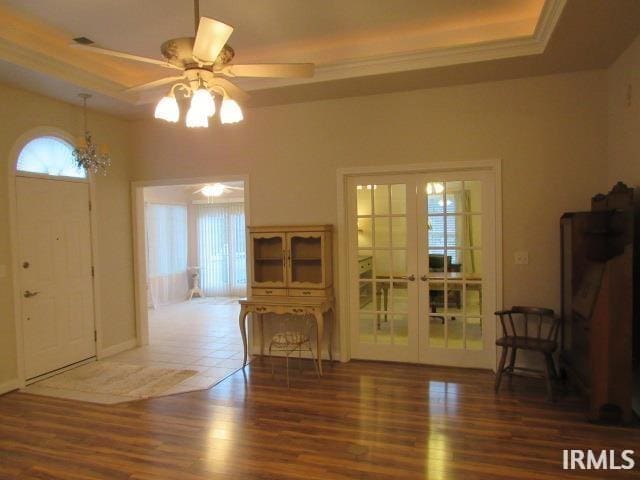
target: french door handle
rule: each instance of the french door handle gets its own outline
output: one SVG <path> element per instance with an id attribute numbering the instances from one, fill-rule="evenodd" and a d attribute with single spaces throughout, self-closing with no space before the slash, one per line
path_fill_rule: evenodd
<path id="1" fill-rule="evenodd" d="M 401 276 L 397 278 L 402 279 L 403 279 L 411 281 L 415 281 L 416 278 L 414 274 L 412 274 L 408 276 Z"/>
<path id="2" fill-rule="evenodd" d="M 428 280 L 428 276 L 426 275 L 422 275 L 420 278 L 421 281 L 426 281 Z"/>
<path id="3" fill-rule="evenodd" d="M 39 294 L 39 292 L 37 291 L 32 292 L 28 290 L 26 290 L 23 295 L 26 298 L 30 298 L 35 296 Z"/>

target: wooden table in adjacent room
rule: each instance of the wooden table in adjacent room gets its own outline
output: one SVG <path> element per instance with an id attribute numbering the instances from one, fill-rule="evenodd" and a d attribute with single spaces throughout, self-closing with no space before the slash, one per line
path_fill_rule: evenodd
<path id="1" fill-rule="evenodd" d="M 241 309 L 239 317 L 239 323 L 244 349 L 244 355 L 243 366 L 246 366 L 248 354 L 248 347 L 246 329 L 246 318 L 249 313 L 257 315 L 260 324 L 261 348 L 260 355 L 264 356 L 264 314 L 277 314 L 307 316 L 312 316 L 316 323 L 316 356 L 320 375 L 323 375 L 322 362 L 322 349 L 325 327 L 325 317 L 331 311 L 332 317 L 328 324 L 328 348 L 329 358 L 332 362 L 332 335 L 335 312 L 333 299 L 325 297 L 251 297 L 240 300 Z"/>

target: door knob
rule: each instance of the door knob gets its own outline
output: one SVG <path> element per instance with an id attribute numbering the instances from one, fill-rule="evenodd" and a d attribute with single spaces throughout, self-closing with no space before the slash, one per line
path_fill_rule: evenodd
<path id="1" fill-rule="evenodd" d="M 26 290 L 23 295 L 26 298 L 30 298 L 35 296 L 39 294 L 39 292 L 37 291 L 32 292 L 28 290 Z"/>
<path id="2" fill-rule="evenodd" d="M 427 275 L 423 275 L 419 278 L 423 281 L 427 281 L 428 279 Z"/>

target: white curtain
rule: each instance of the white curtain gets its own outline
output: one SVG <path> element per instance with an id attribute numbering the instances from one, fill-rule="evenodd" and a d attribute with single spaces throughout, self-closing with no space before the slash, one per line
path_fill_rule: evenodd
<path id="1" fill-rule="evenodd" d="M 246 296 L 246 249 L 244 208 L 243 204 L 202 204 L 197 206 L 198 252 L 201 287 L 206 296 Z"/>
<path id="2" fill-rule="evenodd" d="M 147 230 L 148 278 L 153 305 L 160 305 L 184 301 L 188 291 L 187 256 L 188 248 L 188 224 L 187 207 L 183 205 L 153 204 L 148 202 L 145 206 Z"/>

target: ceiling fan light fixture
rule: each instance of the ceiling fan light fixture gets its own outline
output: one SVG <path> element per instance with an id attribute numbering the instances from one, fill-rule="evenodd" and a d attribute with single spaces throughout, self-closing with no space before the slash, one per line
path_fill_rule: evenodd
<path id="1" fill-rule="evenodd" d="M 224 193 L 225 189 L 224 184 L 216 183 L 212 185 L 206 185 L 201 189 L 201 193 L 206 197 L 219 197 Z"/>
<path id="2" fill-rule="evenodd" d="M 162 98 L 158 103 L 155 110 L 154 116 L 156 119 L 160 119 L 164 120 L 168 122 L 176 123 L 179 119 L 180 112 L 178 104 L 174 95 L 169 95 Z"/>
<path id="3" fill-rule="evenodd" d="M 209 91 L 201 87 L 196 90 L 193 94 L 191 101 L 191 108 L 204 113 L 208 117 L 212 117 L 215 113 L 215 103 L 213 97 Z"/>
<path id="4" fill-rule="evenodd" d="M 185 123 L 188 128 L 208 128 L 208 117 L 202 110 L 194 109 L 192 105 L 188 110 Z"/>
<path id="5" fill-rule="evenodd" d="M 220 119 L 221 123 L 226 124 L 236 123 L 242 121 L 244 117 L 241 109 L 239 105 L 236 101 L 225 96 L 223 99 L 222 104 L 220 110 Z"/>

